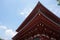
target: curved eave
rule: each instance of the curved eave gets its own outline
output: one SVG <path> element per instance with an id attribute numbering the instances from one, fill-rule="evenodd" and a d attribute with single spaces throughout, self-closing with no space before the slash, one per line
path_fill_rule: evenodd
<path id="1" fill-rule="evenodd" d="M 33 18 L 36 14 L 38 11 L 39 7 L 38 3 L 36 6 L 29 15 L 22 23 L 17 29 L 16 31 L 19 32 L 20 30 L 21 29 Z"/>
<path id="2" fill-rule="evenodd" d="M 36 14 L 39 9 L 44 13 L 44 16 L 45 14 L 48 18 L 52 19 L 52 20 L 60 25 L 60 18 L 59 18 L 51 12 L 39 2 L 38 3 L 31 13 L 30 14 L 24 21 L 18 28 L 16 31 L 18 32 L 30 21 Z"/>

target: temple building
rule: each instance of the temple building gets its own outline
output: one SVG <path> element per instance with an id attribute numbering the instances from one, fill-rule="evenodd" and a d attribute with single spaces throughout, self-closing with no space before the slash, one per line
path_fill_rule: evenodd
<path id="1" fill-rule="evenodd" d="M 19 32 L 11 39 L 14 40 L 60 40 L 60 18 L 55 15 L 51 12 L 39 2 L 38 3 L 35 8 L 34 8 L 30 14 L 23 22 L 18 28 L 16 31 Z"/>

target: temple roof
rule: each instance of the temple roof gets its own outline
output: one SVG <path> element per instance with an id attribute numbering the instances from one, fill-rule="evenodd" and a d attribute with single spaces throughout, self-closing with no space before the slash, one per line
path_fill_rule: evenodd
<path id="1" fill-rule="evenodd" d="M 16 31 L 19 32 L 11 39 L 16 40 L 20 37 L 21 37 L 21 35 L 25 33 L 27 30 L 28 29 L 29 29 L 33 26 L 39 22 L 40 24 L 40 21 L 44 23 L 45 26 L 47 23 L 47 27 L 51 29 L 52 30 L 53 30 L 58 33 L 60 34 L 60 19 L 50 11 L 46 8 L 39 2 L 38 3 L 31 13 L 30 14 L 24 21 L 18 28 Z"/>
<path id="2" fill-rule="evenodd" d="M 18 28 L 16 31 L 19 32 L 21 28 L 22 29 L 33 17 L 34 17 L 38 11 L 39 10 L 43 12 L 44 14 L 45 15 L 50 19 L 56 23 L 56 24 L 60 25 L 60 18 L 58 17 L 50 11 L 39 2 L 38 3 L 31 13 L 30 14 L 23 22 Z"/>

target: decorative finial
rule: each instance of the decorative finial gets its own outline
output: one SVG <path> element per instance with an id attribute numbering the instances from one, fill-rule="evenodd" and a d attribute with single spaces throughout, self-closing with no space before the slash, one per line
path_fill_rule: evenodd
<path id="1" fill-rule="evenodd" d="M 40 1 L 38 1 L 38 4 L 40 4 Z"/>

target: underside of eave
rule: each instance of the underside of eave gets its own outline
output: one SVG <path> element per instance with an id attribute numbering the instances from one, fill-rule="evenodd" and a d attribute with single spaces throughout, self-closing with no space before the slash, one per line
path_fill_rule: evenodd
<path id="1" fill-rule="evenodd" d="M 59 31 L 60 34 L 60 25 L 56 23 L 48 17 L 46 15 L 44 15 L 44 13 L 40 11 L 40 14 L 41 14 L 41 19 L 43 19 L 44 21 L 46 20 L 46 22 L 44 23 L 46 25 L 47 22 L 47 25 L 49 26 L 49 25 L 52 26 L 52 28 L 56 29 L 55 31 L 57 30 L 57 31 Z M 44 20 L 44 19 L 46 19 Z M 41 21 L 43 21 L 41 20 Z M 56 28 L 57 28 L 57 29 Z"/>
<path id="2" fill-rule="evenodd" d="M 15 40 L 15 38 L 18 39 L 17 36 L 22 35 L 20 33 L 22 32 L 19 32 L 13 39 Z M 60 33 L 59 30 L 57 30 L 52 27 L 47 26 L 50 28 L 52 28 L 52 30 L 57 31 L 59 32 L 57 33 Z M 41 14 L 40 14 L 39 12 L 39 16 L 42 16 L 38 18 L 40 20 L 41 17 L 43 17 L 41 12 Z M 45 19 L 48 21 L 50 20 Z M 34 19 L 36 19 L 35 17 Z M 36 17 L 37 17 L 37 16 L 36 15 Z M 45 16 L 44 15 L 44 17 L 45 17 Z M 29 24 L 28 23 L 28 25 L 29 25 Z M 54 26 L 55 26 L 55 25 L 54 24 Z M 24 30 L 24 32 L 25 32 L 25 31 Z"/>

